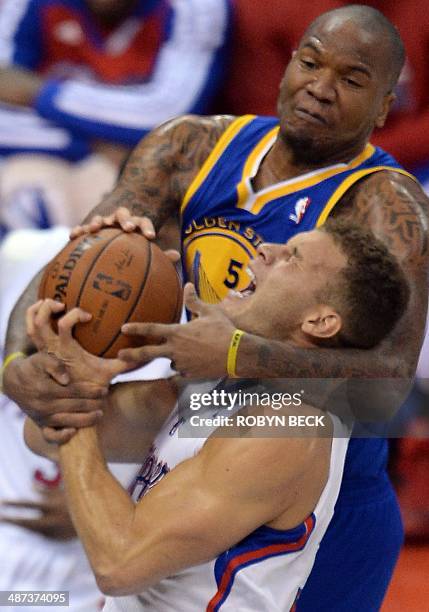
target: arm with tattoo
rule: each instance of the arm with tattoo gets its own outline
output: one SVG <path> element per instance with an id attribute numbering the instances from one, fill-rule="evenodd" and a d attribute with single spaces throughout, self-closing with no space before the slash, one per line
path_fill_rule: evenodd
<path id="1" fill-rule="evenodd" d="M 90 215 L 109 215 L 119 207 L 127 208 L 132 215 L 149 218 L 157 231 L 165 221 L 179 209 L 181 201 L 190 183 L 207 157 L 214 145 L 233 118 L 228 116 L 201 117 L 193 116 L 186 116 L 171 121 L 159 127 L 143 139 L 129 159 L 116 187 L 93 211 Z M 39 400 L 34 404 L 34 409 L 39 410 L 39 405 L 43 403 L 46 412 L 47 401 L 60 393 L 59 385 L 53 382 L 52 376 L 60 383 L 60 377 L 65 375 L 64 369 L 48 355 L 41 356 L 35 355 L 30 359 L 17 359 L 9 364 L 4 374 L 4 391 L 25 410 L 40 386 Z M 10 317 L 5 351 L 6 355 L 19 351 L 27 353 L 32 349 L 25 331 L 24 314 L 27 308 L 36 301 L 39 276 L 34 279 L 16 305 Z M 40 361 L 50 359 L 50 376 L 43 376 L 44 365 Z M 63 390 L 62 397 L 66 397 L 67 390 Z M 68 384 L 65 378 L 62 384 Z"/>
<path id="2" fill-rule="evenodd" d="M 133 215 L 150 218 L 156 230 L 172 215 L 177 211 L 188 186 L 222 133 L 231 121 L 232 117 L 220 116 L 202 118 L 194 116 L 186 116 L 179 119 L 175 119 L 163 125 L 144 138 L 132 154 L 117 185 L 90 214 L 88 218 L 94 215 L 109 215 L 119 207 L 127 208 Z M 20 351 L 28 353 L 31 347 L 25 333 L 23 323 L 25 310 L 37 300 L 37 289 L 40 279 L 39 274 L 27 288 L 11 314 L 6 342 L 5 354 Z"/>
<path id="3" fill-rule="evenodd" d="M 157 231 L 166 219 L 177 211 L 189 185 L 197 173 L 213 147 L 233 118 L 228 116 L 199 117 L 189 115 L 170 121 L 156 129 L 143 139 L 131 155 L 114 190 L 88 215 L 88 219 L 94 215 L 107 216 L 120 207 L 125 207 L 132 215 L 150 218 Z"/>

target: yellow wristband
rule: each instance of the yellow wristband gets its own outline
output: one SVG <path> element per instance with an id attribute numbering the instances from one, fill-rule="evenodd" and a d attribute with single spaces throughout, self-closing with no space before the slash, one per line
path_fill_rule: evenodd
<path id="1" fill-rule="evenodd" d="M 227 362 L 227 372 L 230 377 L 237 377 L 236 370 L 236 365 L 238 348 L 242 337 L 245 332 L 237 328 L 233 333 L 232 336 L 228 351 Z"/>
<path id="2" fill-rule="evenodd" d="M 20 351 L 16 351 L 7 356 L 4 361 L 1 370 L 1 375 L 3 375 L 8 365 L 17 358 L 21 357 L 25 357 L 27 356 L 24 352 Z"/>

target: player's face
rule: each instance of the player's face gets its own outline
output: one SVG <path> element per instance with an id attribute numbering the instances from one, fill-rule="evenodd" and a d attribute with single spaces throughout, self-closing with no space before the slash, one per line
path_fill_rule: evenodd
<path id="1" fill-rule="evenodd" d="M 340 161 L 357 155 L 362 149 L 375 126 L 382 126 L 394 97 L 388 91 L 389 67 L 386 63 L 388 44 L 379 40 L 342 16 L 329 16 L 313 28 L 302 40 L 287 68 L 280 87 L 279 110 L 281 133 L 285 141 L 297 154 L 313 163 L 325 160 Z"/>
<path id="2" fill-rule="evenodd" d="M 328 234 L 319 230 L 299 234 L 290 239 L 285 245 L 265 243 L 258 248 L 258 256 L 249 265 L 250 275 L 253 279 L 248 288 L 240 293 L 232 292 L 222 303 L 222 307 L 239 328 L 271 338 L 280 339 L 292 339 L 294 333 L 300 329 L 304 320 L 322 301 L 321 296 L 347 263 L 346 257 Z"/>

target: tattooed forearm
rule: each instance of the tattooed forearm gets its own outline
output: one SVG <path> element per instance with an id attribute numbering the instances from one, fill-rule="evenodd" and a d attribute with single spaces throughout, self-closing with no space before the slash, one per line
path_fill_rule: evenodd
<path id="1" fill-rule="evenodd" d="M 237 372 L 243 378 L 261 378 L 269 390 L 280 392 L 290 392 L 290 388 L 304 390 L 306 402 L 321 409 L 326 409 L 344 418 L 349 417 L 361 421 L 384 422 L 392 417 L 408 395 L 412 380 L 412 367 L 408 367 L 402 355 L 377 349 L 370 350 L 334 349 L 317 350 L 301 348 L 251 335 L 244 334 L 238 355 Z M 341 386 L 342 392 L 336 393 Z"/>
<path id="2" fill-rule="evenodd" d="M 88 215 L 89 219 L 95 214 L 108 215 L 120 206 L 128 208 L 133 215 L 149 217 L 157 230 L 172 215 L 176 213 L 190 183 L 197 173 L 213 147 L 223 132 L 234 118 L 227 116 L 204 117 L 187 116 L 169 122 L 158 128 L 144 138 L 131 155 L 114 190 Z"/>
<path id="3" fill-rule="evenodd" d="M 333 349 L 311 349 L 301 348 L 285 343 L 269 340 L 246 333 L 241 342 L 237 366 L 239 375 L 248 378 L 258 377 L 263 378 L 277 377 L 282 378 L 391 378 L 408 376 L 407 369 L 401 356 L 386 358 L 385 353 L 373 350 Z"/>

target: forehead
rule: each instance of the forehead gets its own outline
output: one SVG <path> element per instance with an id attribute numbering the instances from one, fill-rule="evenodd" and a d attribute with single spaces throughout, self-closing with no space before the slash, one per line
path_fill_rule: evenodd
<path id="1" fill-rule="evenodd" d="M 328 269 L 335 268 L 341 268 L 345 266 L 347 262 L 346 257 L 331 236 L 322 230 L 315 230 L 298 234 L 290 239 L 287 244 L 289 248 L 298 248 L 299 256 L 306 266 L 319 269 L 322 268 Z"/>
<path id="2" fill-rule="evenodd" d="M 353 63 L 357 62 L 363 64 L 372 70 L 377 72 L 383 65 L 383 72 L 386 72 L 386 53 L 380 53 L 380 47 L 387 46 L 386 38 L 378 36 L 361 26 L 352 19 L 337 15 L 332 15 L 320 19 L 306 33 L 300 43 L 300 48 L 309 45 L 313 46 L 321 53 L 332 53 L 336 59 Z"/>

